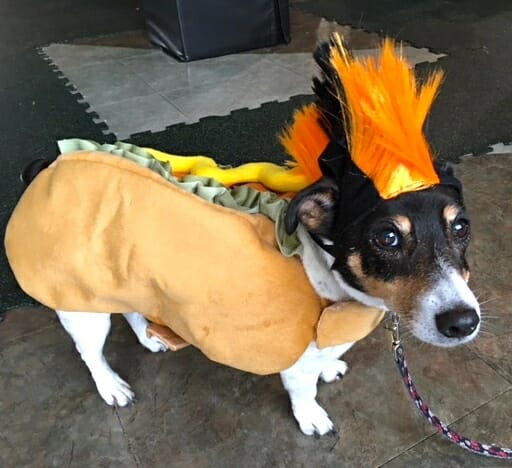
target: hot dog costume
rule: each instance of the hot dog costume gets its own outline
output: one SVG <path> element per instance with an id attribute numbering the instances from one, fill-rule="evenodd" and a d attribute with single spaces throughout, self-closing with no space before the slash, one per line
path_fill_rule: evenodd
<path id="1" fill-rule="evenodd" d="M 337 223 L 351 222 L 372 207 L 376 200 L 391 198 L 405 192 L 424 189 L 440 182 L 422 132 L 423 123 L 440 82 L 440 74 L 435 74 L 419 87 L 407 63 L 395 52 L 391 41 L 384 42 L 379 59 L 356 60 L 350 56 L 340 41 L 335 38 L 328 47 L 329 62 L 324 70 L 324 79 L 336 93 L 340 111 L 336 117 L 349 137 L 343 142 L 321 102 L 307 106 L 295 114 L 295 122 L 281 137 L 286 148 L 295 160 L 295 167 L 282 168 L 265 163 L 224 171 L 208 158 L 180 158 L 123 144 L 107 148 L 83 141 L 68 141 L 61 144 L 65 151 L 28 186 L 13 213 L 6 230 L 5 245 L 9 263 L 22 289 L 41 303 L 56 310 L 119 313 L 138 311 L 154 324 L 167 327 L 214 361 L 257 374 L 270 374 L 289 368 L 314 340 L 320 348 L 360 340 L 380 323 L 384 312 L 352 301 L 330 305 L 315 293 L 302 266 L 297 238 L 283 233 L 282 218 L 288 201 L 272 192 L 255 190 L 243 184 L 256 181 L 280 193 L 300 190 L 326 174 L 338 180 L 347 208 Z M 393 105 L 399 95 L 405 103 L 399 117 L 408 122 L 399 129 Z M 411 152 L 403 155 L 404 140 Z M 355 192 L 365 195 L 349 201 Z"/>

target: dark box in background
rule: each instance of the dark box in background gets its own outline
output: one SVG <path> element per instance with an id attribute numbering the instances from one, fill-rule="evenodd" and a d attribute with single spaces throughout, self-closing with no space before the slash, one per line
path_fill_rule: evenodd
<path id="1" fill-rule="evenodd" d="M 181 61 L 187 61 L 216 56 L 248 50 L 266 47 L 289 41 L 290 37 L 288 0 L 143 0 L 142 5 L 145 14 L 148 34 L 151 42 Z"/>

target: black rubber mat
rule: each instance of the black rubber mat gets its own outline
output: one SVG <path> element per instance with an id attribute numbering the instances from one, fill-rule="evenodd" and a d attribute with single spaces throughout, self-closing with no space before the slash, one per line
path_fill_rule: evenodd
<path id="1" fill-rule="evenodd" d="M 154 133 L 146 132 L 132 136 L 128 141 L 141 146 L 151 146 L 168 152 L 182 154 L 200 154 L 212 156 L 220 163 L 225 164 L 237 165 L 248 162 L 259 161 L 284 162 L 284 152 L 278 141 L 277 135 L 282 129 L 287 121 L 291 119 L 293 111 L 305 103 L 312 100 L 312 96 L 297 96 L 284 103 L 273 102 L 264 104 L 259 109 L 249 110 L 239 110 L 232 112 L 230 116 L 218 117 L 210 117 L 202 119 L 197 124 L 187 125 L 180 124 L 170 127 L 163 131 Z"/>
<path id="2" fill-rule="evenodd" d="M 0 159 L 1 182 L 0 195 L 0 231 L 3 235 L 8 217 L 23 190 L 19 177 L 22 168 L 31 160 L 41 157 L 55 157 L 57 153 L 56 140 L 62 138 L 76 135 L 85 138 L 108 140 L 102 133 L 102 127 L 94 123 L 90 115 L 86 113 L 86 107 L 77 103 L 77 97 L 71 94 L 66 85 L 35 50 L 27 50 L 11 58 L 10 65 L 26 73 L 27 79 L 0 89 L 0 100 L 2 104 L 0 116 L 0 140 L 1 144 Z M 0 248 L 0 311 L 25 302 L 11 274 L 6 262 L 4 249 Z"/>
<path id="3" fill-rule="evenodd" d="M 436 63 L 446 71 L 446 79 L 431 115 L 427 131 L 435 152 L 445 159 L 453 159 L 462 154 L 484 152 L 489 144 L 512 141 L 512 64 L 510 48 L 512 41 L 512 2 L 508 0 L 490 0 L 485 2 L 480 0 L 426 0 L 420 1 L 398 0 L 385 0 L 378 2 L 371 0 L 307 0 L 295 2 L 295 6 L 305 11 L 345 25 L 350 25 L 410 42 L 414 46 L 428 48 L 448 55 Z M 420 65 L 422 72 L 428 67 Z"/>
<path id="4" fill-rule="evenodd" d="M 42 2 L 31 0 L 1 0 L 0 5 L 0 49 L 9 50 L 18 50 L 22 48 L 45 45 L 51 42 L 62 42 L 78 38 L 91 37 L 144 28 L 144 22 L 139 0 L 46 0 Z"/>

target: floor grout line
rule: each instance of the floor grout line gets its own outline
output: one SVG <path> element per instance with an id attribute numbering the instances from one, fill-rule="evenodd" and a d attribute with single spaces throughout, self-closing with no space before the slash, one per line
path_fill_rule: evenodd
<path id="1" fill-rule="evenodd" d="M 49 324 L 44 326 L 36 330 L 24 333 L 20 335 L 15 338 L 5 341 L 2 342 L 2 353 L 6 348 L 7 346 L 15 342 L 17 342 L 21 339 L 29 338 L 39 334 L 55 326 L 55 324 L 51 323 Z M 0 326 L 5 326 L 5 324 L 0 324 Z"/>
<path id="2" fill-rule="evenodd" d="M 487 361 L 484 356 L 482 356 L 476 351 L 470 348 L 470 352 L 477 358 L 480 360 L 491 369 L 500 377 L 504 380 L 509 384 L 512 385 L 512 376 L 503 375 L 508 373 L 502 369 L 499 365 Z M 512 333 L 508 333 L 508 335 L 511 335 Z"/>
<path id="3" fill-rule="evenodd" d="M 140 460 L 136 453 L 130 438 L 127 433 L 121 418 L 119 414 L 117 406 L 113 408 L 113 410 L 116 415 L 117 418 L 120 426 L 122 430 L 122 433 L 123 437 L 126 441 L 128 448 L 129 451 L 132 456 L 137 468 L 142 468 L 142 465 Z"/>
<path id="4" fill-rule="evenodd" d="M 502 391 L 497 394 L 493 397 L 479 405 L 467 413 L 454 420 L 446 425 L 451 426 L 458 423 L 464 419 L 495 400 L 505 394 L 512 390 L 512 385 L 510 385 Z M 426 441 L 435 437 L 439 437 L 441 439 L 445 439 L 438 432 L 434 430 L 431 434 L 427 436 L 410 446 L 402 452 L 391 458 L 382 464 L 377 466 L 377 468 L 383 467 Z M 491 443 L 487 441 L 483 441 L 486 443 Z"/>

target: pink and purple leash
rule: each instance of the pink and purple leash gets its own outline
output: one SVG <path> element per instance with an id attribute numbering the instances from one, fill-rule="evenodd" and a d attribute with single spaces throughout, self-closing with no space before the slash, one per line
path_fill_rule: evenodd
<path id="1" fill-rule="evenodd" d="M 512 459 L 512 448 L 507 448 L 499 447 L 495 445 L 485 444 L 469 438 L 451 429 L 437 417 L 423 401 L 418 393 L 410 375 L 405 358 L 403 348 L 400 342 L 399 329 L 399 321 L 398 317 L 395 313 L 391 313 L 389 320 L 390 324 L 386 327 L 392 332 L 394 357 L 409 394 L 416 406 L 431 425 L 435 427 L 436 431 L 451 442 L 473 453 L 490 457 L 504 459 Z"/>

